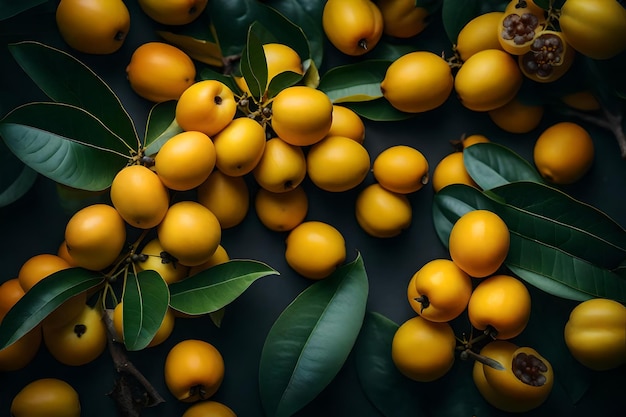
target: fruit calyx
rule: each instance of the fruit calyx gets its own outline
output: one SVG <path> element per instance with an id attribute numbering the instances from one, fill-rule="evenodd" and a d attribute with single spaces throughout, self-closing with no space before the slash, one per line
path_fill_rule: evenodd
<path id="1" fill-rule="evenodd" d="M 541 359 L 531 353 L 520 352 L 513 356 L 512 363 L 512 369 L 513 373 L 519 380 L 525 384 L 538 387 L 546 384 L 547 378 L 544 373 L 548 372 L 548 367 Z"/>
<path id="2" fill-rule="evenodd" d="M 422 295 L 413 299 L 422 305 L 421 306 L 420 313 L 424 311 L 424 309 L 430 306 L 430 302 L 427 296 L 426 295 Z"/>

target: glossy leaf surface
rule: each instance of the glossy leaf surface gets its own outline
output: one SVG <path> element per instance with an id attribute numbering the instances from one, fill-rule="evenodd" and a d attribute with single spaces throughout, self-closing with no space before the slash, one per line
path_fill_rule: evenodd
<path id="1" fill-rule="evenodd" d="M 443 0 L 442 9 L 442 20 L 445 31 L 449 39 L 452 43 L 456 43 L 458 34 L 466 23 L 467 24 L 473 18 L 481 14 L 492 11 L 503 11 L 510 0 Z"/>
<path id="2" fill-rule="evenodd" d="M 138 138 L 133 122 L 118 98 L 107 84 L 88 67 L 71 55 L 65 52 L 38 42 L 28 41 L 9 45 L 10 51 L 19 64 L 40 89 L 54 101 L 79 107 L 101 120 L 104 125 L 114 132 L 132 149 L 137 148 Z M 84 137 L 82 141 L 89 142 L 89 137 Z"/>
<path id="3" fill-rule="evenodd" d="M 198 315 L 217 311 L 229 304 L 242 294 L 252 283 L 263 277 L 271 275 L 278 275 L 278 272 L 262 262 L 250 260 L 231 260 L 222 264 L 216 265 L 206 270 L 193 275 L 181 281 L 170 284 L 170 306 L 181 312 L 192 315 Z"/>
<path id="4" fill-rule="evenodd" d="M 37 178 L 37 172 L 33 170 L 24 164 L 16 157 L 11 153 L 2 140 L 0 140 L 0 207 L 6 206 L 17 200 L 30 190 Z"/>
<path id="5" fill-rule="evenodd" d="M 360 384 L 371 403 L 386 417 L 414 417 L 424 415 L 419 413 L 425 403 L 424 397 L 420 395 L 419 385 L 407 378 L 398 371 L 391 357 L 391 348 L 393 337 L 399 326 L 388 318 L 377 312 L 367 312 L 366 316 L 354 349 L 357 373 Z"/>
<path id="6" fill-rule="evenodd" d="M 489 143 L 478 143 L 464 149 L 463 154 L 463 159 L 465 167 L 472 178 L 482 189 L 489 189 L 512 182 L 521 181 L 531 181 L 543 183 L 543 179 L 536 169 L 524 159 L 510 149 L 496 143 L 491 142 Z"/>
<path id="7" fill-rule="evenodd" d="M 383 96 L 374 100 L 358 102 L 346 102 L 341 104 L 351 109 L 364 118 L 374 121 L 394 121 L 405 120 L 414 116 L 409 113 L 402 112 L 394 108 Z"/>
<path id="8" fill-rule="evenodd" d="M 262 351 L 259 372 L 259 384 L 262 403 L 268 417 L 289 417 L 312 400 L 332 381 L 343 365 L 355 342 L 364 318 L 368 292 L 368 282 L 362 258 L 360 254 L 355 260 L 339 268 L 330 276 L 311 285 L 297 296 L 285 309 L 274 323 L 268 334 Z"/>
<path id="9" fill-rule="evenodd" d="M 247 44 L 243 51 L 240 62 L 241 72 L 253 98 L 260 101 L 261 97 L 264 95 L 267 84 L 268 76 L 268 70 L 262 42 L 256 34 L 254 30 L 255 25 L 252 24 L 248 32 Z"/>
<path id="10" fill-rule="evenodd" d="M 384 60 L 368 60 L 363 62 L 336 67 L 332 68 L 323 75 L 320 81 L 319 89 L 328 95 L 331 100 L 335 103 L 368 101 L 383 97 L 380 85 L 391 62 Z"/>
<path id="11" fill-rule="evenodd" d="M 103 283 L 105 278 L 100 274 L 80 268 L 71 268 L 56 272 L 41 280 L 22 296 L 18 302 L 8 311 L 0 326 L 0 350 L 16 341 L 35 327 L 65 301 L 78 294 L 82 293 Z"/>
<path id="12" fill-rule="evenodd" d="M 175 119 L 176 101 L 167 101 L 154 105 L 149 113 L 144 142 L 145 152 L 148 156 L 156 154 L 161 147 L 168 139 L 177 134 L 184 131 L 178 124 Z"/>
<path id="13" fill-rule="evenodd" d="M 9 149 L 23 162 L 31 168 L 56 182 L 83 190 L 100 191 L 109 187 L 115 175 L 129 160 L 129 151 L 119 137 L 112 132 L 92 115 L 77 107 L 59 103 L 30 103 L 17 108 L 0 121 L 0 133 Z"/>
<path id="14" fill-rule="evenodd" d="M 169 302 L 169 292 L 167 284 L 157 272 L 150 270 L 145 270 L 136 274 L 128 274 L 124 287 L 123 296 L 123 323 L 124 343 L 127 349 L 131 351 L 143 349 L 151 342 L 159 328 L 167 311 Z"/>

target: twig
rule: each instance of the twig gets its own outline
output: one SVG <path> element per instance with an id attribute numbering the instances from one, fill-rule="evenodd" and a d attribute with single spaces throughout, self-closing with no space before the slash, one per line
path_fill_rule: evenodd
<path id="1" fill-rule="evenodd" d="M 619 145 L 621 158 L 626 160 L 626 135 L 622 126 L 623 116 L 621 113 L 611 113 L 606 107 L 602 106 L 602 111 L 601 116 L 572 109 L 568 109 L 563 112 L 566 115 L 576 117 L 584 121 L 594 124 L 599 127 L 610 131 L 616 139 Z"/>

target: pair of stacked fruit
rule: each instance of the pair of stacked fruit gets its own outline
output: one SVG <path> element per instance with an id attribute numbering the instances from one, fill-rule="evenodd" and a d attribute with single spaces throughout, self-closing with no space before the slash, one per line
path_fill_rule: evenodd
<path id="1" fill-rule="evenodd" d="M 407 377 L 417 381 L 432 381 L 442 377 L 451 369 L 458 350 L 464 358 L 475 359 L 473 371 L 474 382 L 487 401 L 498 408 L 512 412 L 528 411 L 541 405 L 550 393 L 553 383 L 551 363 L 532 348 L 517 346 L 512 340 L 525 329 L 530 317 L 531 297 L 525 285 L 514 276 L 498 272 L 509 251 L 509 229 L 499 216 L 487 210 L 472 210 L 460 217 L 454 225 L 450 234 L 449 245 L 450 259 L 435 259 L 422 266 L 410 279 L 407 289 L 408 302 L 418 315 L 409 319 L 399 326 L 392 340 L 391 355 L 398 370 Z M 473 328 L 481 332 L 480 336 L 457 342 L 451 322 L 466 311 Z M 488 341 L 477 354 L 474 350 L 484 340 Z"/>

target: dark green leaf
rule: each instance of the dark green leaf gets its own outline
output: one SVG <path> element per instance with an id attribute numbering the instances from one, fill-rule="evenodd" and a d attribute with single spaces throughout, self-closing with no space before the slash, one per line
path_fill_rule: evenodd
<path id="1" fill-rule="evenodd" d="M 458 35 L 462 28 L 473 18 L 480 14 L 481 0 L 444 0 L 442 7 L 442 16 L 444 29 L 451 43 L 456 43 Z"/>
<path id="2" fill-rule="evenodd" d="M 464 165 L 472 178 L 482 189 L 489 189 L 512 182 L 521 181 L 532 181 L 542 183 L 544 182 L 541 176 L 533 166 L 512 150 L 502 145 L 491 142 L 489 143 L 479 143 L 464 149 L 463 154 Z"/>
<path id="3" fill-rule="evenodd" d="M 268 99 L 270 99 L 277 95 L 279 92 L 286 88 L 294 85 L 298 83 L 303 77 L 299 74 L 294 72 L 288 71 L 280 73 L 273 77 L 268 87 Z"/>
<path id="4" fill-rule="evenodd" d="M 41 4 L 45 3 L 47 0 L 23 0 L 19 1 L 11 0 L 0 0 L 0 21 L 10 18 L 17 15 L 22 12 Z"/>
<path id="5" fill-rule="evenodd" d="M 354 349 L 357 373 L 360 384 L 371 403 L 386 417 L 411 417 L 420 416 L 419 412 L 428 400 L 420 395 L 419 385 L 407 378 L 398 371 L 391 357 L 391 346 L 394 334 L 399 327 L 396 323 L 379 313 L 369 311 L 366 316 Z"/>
<path id="6" fill-rule="evenodd" d="M 84 190 L 99 191 L 109 187 L 115 175 L 128 162 L 130 151 L 118 136 L 114 134 L 92 115 L 77 107 L 59 103 L 30 103 L 17 108 L 7 115 L 0 123 L 0 133 L 9 149 L 23 162 L 32 169 L 59 183 Z"/>
<path id="7" fill-rule="evenodd" d="M 208 79 L 217 80 L 223 83 L 229 87 L 233 92 L 239 91 L 239 88 L 232 76 L 228 76 L 218 72 L 209 68 L 203 68 L 200 72 L 199 76 L 200 80 L 206 80 Z"/>
<path id="8" fill-rule="evenodd" d="M 341 104 L 351 109 L 364 118 L 375 121 L 394 121 L 405 120 L 415 116 L 414 115 L 397 110 L 383 97 L 374 100 L 358 102 L 346 102 Z"/>
<path id="9" fill-rule="evenodd" d="M 383 97 L 380 85 L 391 62 L 384 60 L 367 60 L 357 63 L 335 67 L 326 72 L 322 77 L 318 88 L 329 96 L 334 103 L 368 101 Z"/>
<path id="10" fill-rule="evenodd" d="M 156 271 L 146 270 L 136 274 L 128 274 L 124 284 L 122 312 L 124 343 L 128 350 L 133 351 L 144 349 L 152 341 L 162 322 L 167 311 L 169 303 L 169 294 L 168 285 Z"/>
<path id="11" fill-rule="evenodd" d="M 243 51 L 240 63 L 241 72 L 246 83 L 253 98 L 260 100 L 264 94 L 267 85 L 268 71 L 264 50 L 260 40 L 254 31 L 254 25 L 251 25 L 248 35 L 247 44 Z"/>
<path id="12" fill-rule="evenodd" d="M 153 106 L 148 117 L 148 120 L 144 142 L 145 152 L 146 155 L 152 155 L 156 154 L 163 144 L 170 138 L 184 130 L 178 124 L 175 119 L 176 101 L 166 101 Z"/>
<path id="13" fill-rule="evenodd" d="M 45 94 L 57 102 L 70 104 L 83 109 L 102 121 L 105 126 L 115 133 L 132 149 L 136 149 L 140 143 L 131 118 L 122 105 L 119 99 L 107 84 L 90 69 L 77 59 L 65 52 L 38 42 L 27 41 L 10 45 L 9 49 L 19 64 Z M 89 142 L 90 137 L 84 137 L 84 141 Z"/>
<path id="14" fill-rule="evenodd" d="M 316 397 L 334 378 L 345 362 L 356 340 L 364 318 L 368 292 L 368 282 L 362 258 L 359 254 L 356 260 L 341 267 L 330 276 L 313 284 L 298 295 L 290 305 L 285 308 L 270 330 L 262 350 L 259 373 L 259 384 L 262 403 L 268 417 L 289 417 Z"/>
<path id="15" fill-rule="evenodd" d="M 18 302 L 7 312 L 0 326 L 0 350 L 8 346 L 30 331 L 64 302 L 74 296 L 100 285 L 104 282 L 104 277 L 99 273 L 79 268 L 70 268 L 52 274 L 41 280 L 22 296 Z"/>
<path id="16" fill-rule="evenodd" d="M 197 315 L 214 312 L 226 306 L 238 297 L 257 279 L 270 275 L 278 275 L 278 272 L 261 262 L 250 260 L 231 260 L 225 263 L 216 265 L 206 270 L 193 275 L 181 281 L 170 284 L 170 303 L 171 307 L 186 314 Z"/>
<path id="17" fill-rule="evenodd" d="M 37 172 L 22 163 L 6 146 L 4 142 L 0 139 L 0 207 L 7 206 L 22 197 L 32 186 L 37 178 Z"/>

